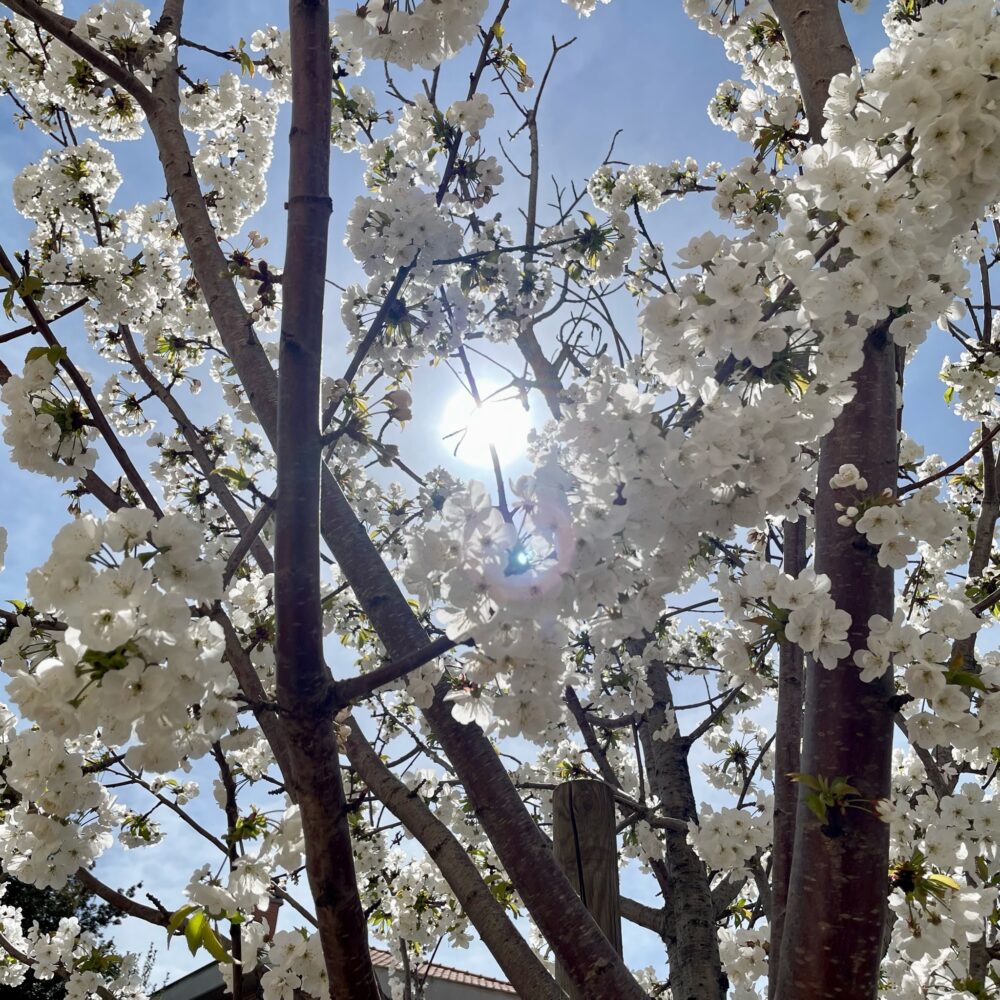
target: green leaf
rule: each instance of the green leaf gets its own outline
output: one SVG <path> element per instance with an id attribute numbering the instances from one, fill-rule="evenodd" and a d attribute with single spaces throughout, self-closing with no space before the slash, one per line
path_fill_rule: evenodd
<path id="1" fill-rule="evenodd" d="M 597 228 L 597 222 L 594 216 L 590 213 L 580 209 L 580 213 L 585 220 L 591 228 Z"/>
<path id="2" fill-rule="evenodd" d="M 234 960 L 230 954 L 226 951 L 212 927 L 206 921 L 201 934 L 201 943 L 212 957 L 218 962 L 226 964 L 234 964 Z"/>
<path id="3" fill-rule="evenodd" d="M 208 926 L 206 914 L 201 910 L 197 910 L 189 916 L 184 932 L 189 949 L 192 955 L 196 954 L 202 942 L 202 938 L 205 928 Z"/>
<path id="4" fill-rule="evenodd" d="M 253 480 L 246 472 L 243 468 L 238 468 L 225 466 L 221 466 L 214 470 L 216 474 L 226 479 L 237 489 L 246 489 L 252 484 Z"/>
<path id="5" fill-rule="evenodd" d="M 38 276 L 32 275 L 28 275 L 21 280 L 18 287 L 21 295 L 25 297 L 37 295 L 44 290 L 44 284 Z"/>
<path id="6" fill-rule="evenodd" d="M 788 776 L 790 780 L 800 783 L 815 791 L 821 791 L 822 785 L 817 777 L 808 774 L 795 772 L 790 772 Z"/>
<path id="7" fill-rule="evenodd" d="M 828 818 L 827 813 L 827 807 L 820 796 L 815 794 L 808 794 L 805 799 L 807 807 L 814 813 L 821 822 L 825 824 Z"/>
<path id="8" fill-rule="evenodd" d="M 174 935 L 178 930 L 190 913 L 197 909 L 196 904 L 186 904 L 172 914 L 167 926 L 168 939 Z"/>
<path id="9" fill-rule="evenodd" d="M 985 684 L 979 676 L 968 671 L 958 670 L 949 670 L 946 675 L 946 682 L 949 684 L 972 688 L 980 691 L 986 691 L 987 689 Z"/>
<path id="10" fill-rule="evenodd" d="M 932 873 L 926 876 L 927 881 L 935 883 L 957 891 L 961 889 L 960 885 L 953 877 L 939 873 Z"/>
<path id="11" fill-rule="evenodd" d="M 954 386 L 949 386 L 945 389 L 944 396 L 944 401 L 950 405 L 954 392 Z"/>
<path id="12" fill-rule="evenodd" d="M 830 787 L 830 793 L 837 799 L 843 799 L 849 796 L 860 797 L 860 791 L 841 778 L 835 778 Z"/>
<path id="13" fill-rule="evenodd" d="M 241 74 L 245 73 L 252 77 L 255 75 L 255 66 L 252 57 L 245 50 L 246 40 L 241 38 L 238 47 L 232 51 L 240 65 L 241 69 Z"/>
<path id="14" fill-rule="evenodd" d="M 28 364 L 43 357 L 47 358 L 54 368 L 60 361 L 67 357 L 67 352 L 65 348 L 60 345 L 46 346 L 39 345 L 29 349 L 25 357 L 25 364 Z"/>

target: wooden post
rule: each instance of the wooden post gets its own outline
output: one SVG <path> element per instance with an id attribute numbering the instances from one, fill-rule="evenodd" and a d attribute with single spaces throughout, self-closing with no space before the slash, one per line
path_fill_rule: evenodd
<path id="1" fill-rule="evenodd" d="M 621 954 L 622 947 L 615 803 L 611 791 L 602 781 L 580 779 L 561 783 L 553 792 L 553 844 L 555 859 L 612 946 Z M 581 1000 L 581 995 L 574 988 L 557 961 L 556 980 L 572 1000 Z"/>

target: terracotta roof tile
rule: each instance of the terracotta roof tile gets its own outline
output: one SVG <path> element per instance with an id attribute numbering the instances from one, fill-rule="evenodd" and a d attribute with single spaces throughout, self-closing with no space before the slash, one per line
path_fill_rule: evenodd
<path id="1" fill-rule="evenodd" d="M 431 978 L 478 987 L 510 995 L 515 995 L 515 989 L 504 980 L 471 973 L 448 966 L 432 963 L 419 966 L 418 972 L 422 975 L 426 974 Z M 391 953 L 380 949 L 371 948 L 371 956 L 374 965 L 389 969 L 398 967 L 398 962 Z"/>

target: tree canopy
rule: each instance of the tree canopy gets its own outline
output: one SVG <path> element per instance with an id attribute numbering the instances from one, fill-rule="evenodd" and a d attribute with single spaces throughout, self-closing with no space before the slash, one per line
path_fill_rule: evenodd
<path id="1" fill-rule="evenodd" d="M 1000 255 L 1000 37 L 994 0 L 889 0 L 872 66 L 860 65 L 846 29 L 858 0 L 684 0 L 691 27 L 715 35 L 739 78 L 721 81 L 707 115 L 744 145 L 736 162 L 622 163 L 607 121 L 608 152 L 586 178 L 546 175 L 542 108 L 569 46 L 597 36 L 607 0 L 563 0 L 581 17 L 579 40 L 554 38 L 545 61 L 528 65 L 510 13 L 522 0 L 380 0 L 340 9 L 324 0 L 291 0 L 281 25 L 259 24 L 225 48 L 197 38 L 195 5 L 2 0 L 0 86 L 25 137 L 11 191 L 27 234 L 21 246 L 0 235 L 2 462 L 64 486 L 72 518 L 43 538 L 0 527 L 0 550 L 32 566 L 0 618 L 6 804 L 0 817 L 0 864 L 7 878 L 60 891 L 72 878 L 110 905 L 219 962 L 235 995 L 256 968 L 265 1000 L 306 996 L 380 1000 L 368 941 L 385 940 L 399 958 L 398 996 L 439 944 L 481 940 L 520 995 L 531 1000 L 675 1000 L 988 998 L 1000 992 L 996 776 L 1000 768 L 1000 657 L 984 634 L 1000 611 L 997 361 L 992 276 Z M 623 918 L 659 936 L 661 964 L 635 969 L 607 938 L 552 853 L 552 790 L 579 778 L 603 782 L 615 799 L 619 864 L 647 887 L 619 900 Z M 108 966 L 82 927 L 34 928 L 16 906 L 0 906 L 0 984 L 58 977 L 72 999 L 139 1000 L 144 979 L 134 956 Z M 949 343 L 940 377 L 955 420 L 954 455 L 926 454 L 903 400 L 919 347 Z M 460 463 L 425 468 L 419 438 L 432 432 L 447 369 L 464 395 L 456 445 L 482 453 L 479 479 Z M 177 873 L 172 898 L 140 901 L 116 889 L 108 859 L 115 843 Z M 672 209 L 693 199 L 714 219 L 673 255 L 664 244 Z M 641 62 L 616 88 L 665 88 L 664 130 L 685 81 Z M 342 238 L 357 266 L 347 274 L 330 269 L 331 206 L 357 186 Z M 196 838 L 198 852 L 171 852 L 166 815 Z M 120 167 L 135 140 L 156 178 Z M 287 171 L 273 169 L 279 123 L 288 124 Z M 501 453 L 513 436 L 527 439 L 520 463 Z M 269 198 L 283 204 L 283 225 L 264 224 Z"/>

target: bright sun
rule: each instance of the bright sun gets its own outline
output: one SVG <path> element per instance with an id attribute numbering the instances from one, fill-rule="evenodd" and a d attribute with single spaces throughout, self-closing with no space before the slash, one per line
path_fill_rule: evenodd
<path id="1" fill-rule="evenodd" d="M 460 390 L 446 405 L 440 428 L 446 446 L 468 465 L 489 466 L 491 462 L 489 447 L 491 443 L 496 449 L 501 463 L 511 462 L 522 456 L 527 448 L 527 437 L 532 425 L 530 414 L 524 408 L 518 396 L 511 389 L 497 393 L 497 387 L 480 386 L 479 391 L 484 403 L 478 408 L 468 392 Z"/>

